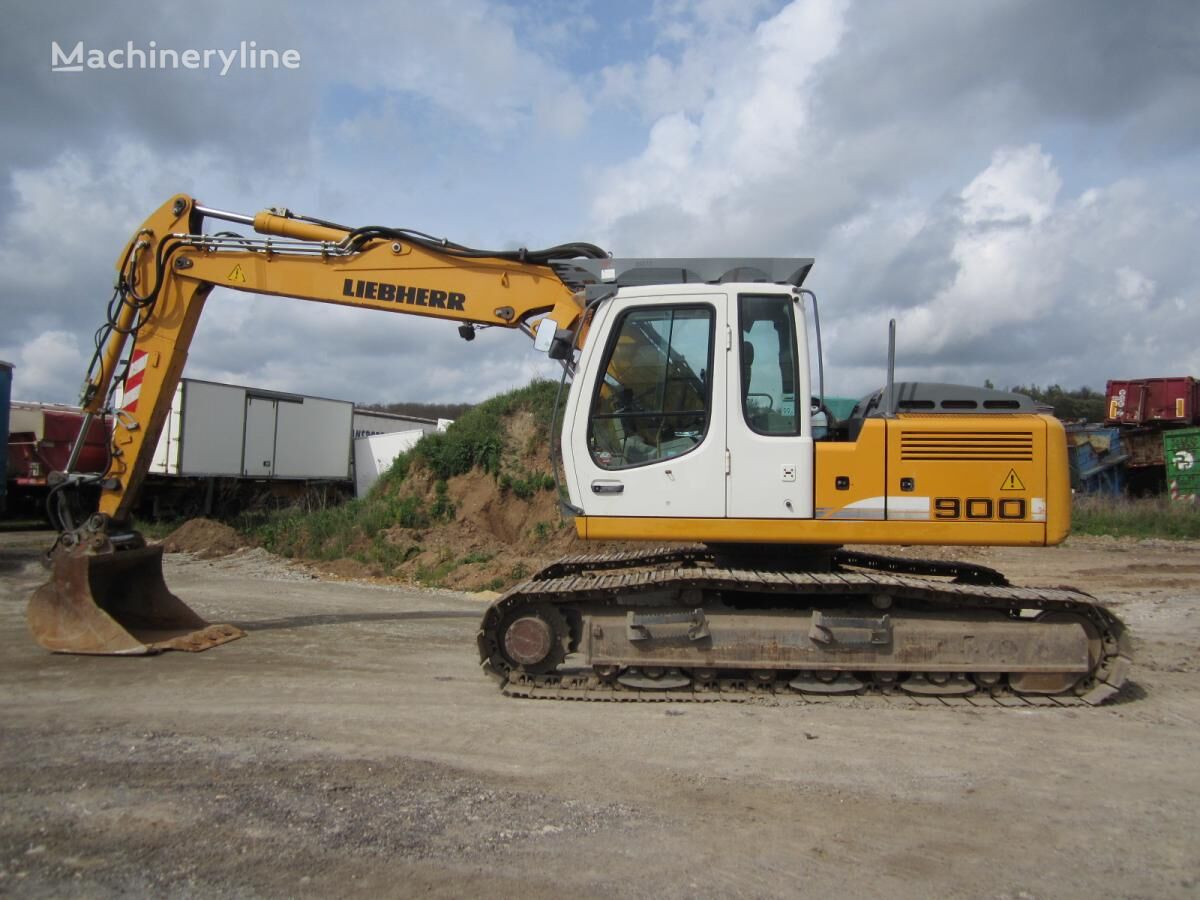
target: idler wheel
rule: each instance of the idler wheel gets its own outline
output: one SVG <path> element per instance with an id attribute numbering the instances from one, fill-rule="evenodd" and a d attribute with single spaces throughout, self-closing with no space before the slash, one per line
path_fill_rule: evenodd
<path id="1" fill-rule="evenodd" d="M 509 625 L 504 634 L 504 647 L 507 654 L 514 662 L 524 666 L 532 666 L 544 660 L 549 654 L 552 646 L 553 636 L 551 625 L 536 615 L 527 615 L 517 619 Z"/>
<path id="2" fill-rule="evenodd" d="M 566 623 L 556 610 L 539 608 L 521 612 L 502 627 L 501 642 L 504 654 L 514 666 L 535 673 L 552 673 L 565 657 L 568 636 Z"/>

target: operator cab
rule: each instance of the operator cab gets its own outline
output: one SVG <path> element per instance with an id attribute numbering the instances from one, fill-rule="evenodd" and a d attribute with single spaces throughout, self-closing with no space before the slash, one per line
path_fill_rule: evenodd
<path id="1" fill-rule="evenodd" d="M 593 312 L 586 345 L 580 355 L 564 424 L 564 456 L 572 504 L 592 517 L 732 518 L 761 516 L 812 517 L 813 458 L 806 301 L 799 288 L 812 260 L 684 260 L 656 261 L 653 269 L 615 265 L 617 286 L 597 282 L 587 287 Z"/>

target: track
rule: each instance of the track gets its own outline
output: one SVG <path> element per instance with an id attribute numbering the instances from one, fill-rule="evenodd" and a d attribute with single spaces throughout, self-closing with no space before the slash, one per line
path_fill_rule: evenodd
<path id="1" fill-rule="evenodd" d="M 753 568 L 700 546 L 566 557 L 544 568 L 488 607 L 478 637 L 482 665 L 508 696 L 595 701 L 742 701 L 765 697 L 787 702 L 1009 707 L 1098 705 L 1118 693 L 1131 663 L 1130 642 L 1122 622 L 1088 595 L 1070 588 L 1014 588 L 995 570 L 967 564 L 919 561 L 845 551 L 833 552 L 827 571 L 799 571 L 774 565 Z M 954 672 L 954 648 L 993 628 L 1004 630 L 1011 652 L 1014 627 L 1027 670 L 984 672 L 965 664 Z M 1035 665 L 1069 629 L 1079 643 L 1080 624 L 1088 636 L 1086 672 L 1047 673 Z M 880 662 L 904 634 L 896 627 L 932 627 L 937 640 L 921 635 L 926 644 L 953 648 L 944 659 L 925 650 L 924 664 Z M 731 664 L 713 653 L 730 628 L 759 626 L 739 648 L 754 658 L 754 665 Z M 785 654 L 814 652 L 802 629 L 811 624 L 810 639 L 826 641 L 831 663 L 824 667 Z M 619 629 L 631 635 L 623 655 L 596 650 Z M 652 665 L 639 665 L 639 655 L 650 648 L 659 652 Z"/>

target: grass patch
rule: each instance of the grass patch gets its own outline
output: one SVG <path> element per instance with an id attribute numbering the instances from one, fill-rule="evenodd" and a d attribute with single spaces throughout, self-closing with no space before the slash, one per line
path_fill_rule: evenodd
<path id="1" fill-rule="evenodd" d="M 423 585 L 434 587 L 441 586 L 445 578 L 459 567 L 460 563 L 449 550 L 443 549 L 439 555 L 439 560 L 432 565 L 419 567 L 415 575 L 417 582 Z"/>
<path id="2" fill-rule="evenodd" d="M 513 456 L 543 447 L 548 449 L 551 441 L 551 421 L 558 384 L 552 381 L 537 378 L 528 385 L 487 400 L 467 411 L 445 431 L 426 434 L 409 450 L 397 457 L 390 469 L 380 477 L 372 491 L 392 492 L 406 480 L 418 460 L 441 482 L 478 468 L 496 477 L 503 488 L 526 500 L 539 490 L 553 490 L 554 481 L 550 476 L 527 472 L 511 462 Z M 505 420 L 518 411 L 529 411 L 533 416 L 534 430 L 527 447 L 513 448 L 505 445 Z"/>
<path id="3" fill-rule="evenodd" d="M 410 450 L 399 459 L 393 468 L 399 468 L 398 479 L 402 481 L 413 461 L 421 459 L 439 480 L 444 480 L 479 468 L 500 479 L 506 458 L 511 451 L 526 452 L 537 446 L 548 447 L 550 439 L 550 423 L 558 384 L 548 380 L 539 379 L 526 386 L 489 399 L 468 411 L 445 431 L 426 435 Z M 535 429 L 529 447 L 506 448 L 504 437 L 504 420 L 522 409 L 533 413 Z M 540 481 L 528 486 L 529 493 L 544 487 Z M 520 472 L 508 477 L 515 482 L 525 480 Z"/>
<path id="4" fill-rule="evenodd" d="M 1073 505 L 1072 532 L 1076 534 L 1183 540 L 1200 540 L 1200 505 L 1174 502 L 1165 497 L 1133 499 L 1085 496 L 1076 498 Z"/>
<path id="5" fill-rule="evenodd" d="M 529 500 L 539 491 L 552 491 L 555 486 L 554 478 L 548 474 L 523 472 L 523 470 L 517 470 L 515 474 L 505 473 L 499 476 L 499 482 L 502 490 L 510 491 L 520 499 Z"/>
<path id="6" fill-rule="evenodd" d="M 378 563 L 388 572 L 411 557 L 410 548 L 397 548 L 386 540 L 385 530 L 394 525 L 410 528 L 422 528 L 453 516 L 453 505 L 446 499 L 444 483 L 433 504 L 426 508 L 419 498 L 372 491 L 368 496 L 339 505 L 308 510 L 292 508 L 270 512 L 239 521 L 240 530 L 255 538 L 265 549 L 283 556 L 327 561 L 360 554 L 369 561 Z M 352 553 L 350 548 L 368 542 L 371 549 Z"/>

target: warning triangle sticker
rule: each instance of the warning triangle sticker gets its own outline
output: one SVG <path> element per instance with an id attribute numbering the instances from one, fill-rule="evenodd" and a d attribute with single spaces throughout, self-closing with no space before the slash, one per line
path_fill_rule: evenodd
<path id="1" fill-rule="evenodd" d="M 1010 491 L 1024 491 L 1026 488 L 1014 469 L 1010 469 L 1001 486 L 1001 490 Z"/>
<path id="2" fill-rule="evenodd" d="M 246 283 L 246 278 L 239 263 L 237 264 L 227 277 L 227 280 L 231 282 Z"/>

